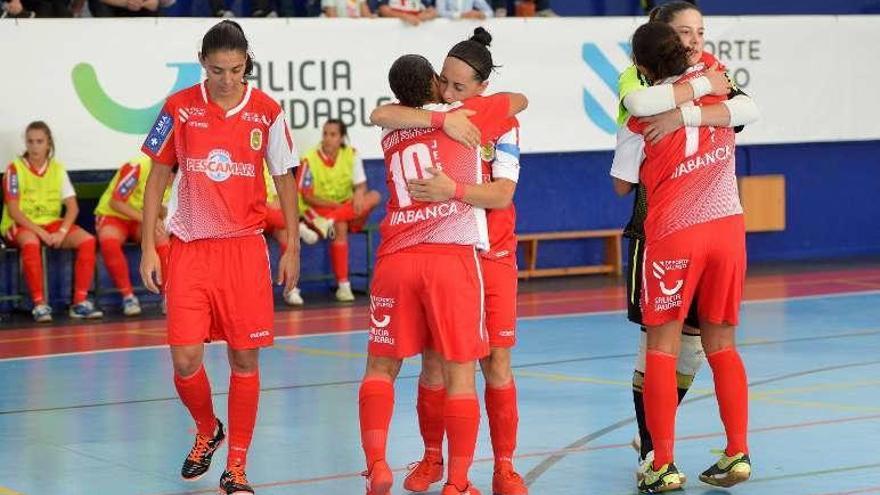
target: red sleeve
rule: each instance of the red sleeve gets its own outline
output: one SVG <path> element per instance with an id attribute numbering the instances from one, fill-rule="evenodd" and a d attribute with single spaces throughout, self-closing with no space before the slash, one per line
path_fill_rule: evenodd
<path id="1" fill-rule="evenodd" d="M 4 197 L 8 200 L 19 200 L 19 185 L 16 166 L 12 163 L 10 163 L 3 179 Z"/>
<path id="2" fill-rule="evenodd" d="M 168 166 L 172 166 L 177 164 L 177 160 L 174 142 L 174 130 L 176 123 L 175 119 L 176 111 L 170 100 L 166 102 L 149 132 L 141 149 L 146 154 L 152 158 L 153 162 Z"/>
<path id="3" fill-rule="evenodd" d="M 127 162 L 121 169 L 119 173 L 119 179 L 113 192 L 113 199 L 126 202 L 136 189 L 140 178 L 141 167 Z"/>
<path id="4" fill-rule="evenodd" d="M 462 108 L 470 109 L 478 112 L 470 118 L 471 122 L 480 129 L 482 136 L 484 142 L 493 140 L 502 134 L 506 123 L 509 130 L 510 126 L 508 114 L 510 110 L 510 99 L 508 95 L 504 94 L 496 94 L 486 97 L 475 97 L 464 100 Z"/>
<path id="5" fill-rule="evenodd" d="M 645 126 L 644 122 L 640 118 L 631 117 L 626 124 L 629 129 L 633 132 L 637 134 L 643 134 Z"/>
<path id="6" fill-rule="evenodd" d="M 704 64 L 707 69 L 711 67 L 717 63 L 719 70 L 723 72 L 727 70 L 725 66 L 712 54 L 710 52 L 704 51 L 702 54 L 700 61 Z"/>

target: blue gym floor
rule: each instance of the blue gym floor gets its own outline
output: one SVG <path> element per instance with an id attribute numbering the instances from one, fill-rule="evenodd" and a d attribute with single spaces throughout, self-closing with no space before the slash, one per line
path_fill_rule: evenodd
<path id="1" fill-rule="evenodd" d="M 751 385 L 750 437 L 753 479 L 729 491 L 741 494 L 832 495 L 880 493 L 880 291 L 745 302 L 739 338 Z M 175 395 L 166 347 L 0 360 L 0 440 L 0 494 L 165 494 L 214 493 L 225 459 L 225 448 L 219 452 L 208 475 L 192 485 L 179 480 L 180 465 L 192 443 L 191 420 Z M 514 358 L 519 392 L 520 430 L 517 465 L 534 495 L 635 494 L 636 455 L 629 445 L 635 431 L 630 381 L 639 331 L 617 312 L 522 318 Z M 363 368 L 366 336 L 362 331 L 284 338 L 262 354 L 262 394 L 258 421 L 249 458 L 248 475 L 258 494 L 364 494 L 357 415 L 357 388 Z M 679 468 L 690 476 L 686 493 L 718 494 L 727 492 L 701 484 L 696 476 L 715 459 L 710 450 L 725 445 L 708 367 L 704 366 L 678 415 L 676 452 Z M 406 363 L 397 386 L 396 408 L 390 434 L 389 461 L 397 471 L 393 493 L 402 494 L 403 468 L 422 454 L 414 406 L 418 360 Z M 228 369 L 223 345 L 210 345 L 206 360 L 219 417 L 225 418 Z M 486 494 L 491 493 L 491 449 L 484 419 L 471 480 Z"/>

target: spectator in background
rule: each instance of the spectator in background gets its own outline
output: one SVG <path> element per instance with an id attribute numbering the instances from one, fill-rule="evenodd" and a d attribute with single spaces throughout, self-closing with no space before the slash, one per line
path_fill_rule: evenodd
<path id="1" fill-rule="evenodd" d="M 374 17 L 366 0 L 321 0 L 321 7 L 324 16 L 329 17 L 368 18 Z"/>
<path id="2" fill-rule="evenodd" d="M 534 4 L 534 15 L 540 17 L 557 17 L 557 15 L 550 6 L 550 0 L 517 0 L 514 2 L 510 2 L 507 0 L 492 0 L 495 17 L 504 17 L 508 16 L 508 3 L 519 4 Z M 524 14 L 515 14 L 519 16 Z"/>
<path id="3" fill-rule="evenodd" d="M 57 249 L 76 249 L 74 272 L 74 290 L 73 303 L 69 312 L 70 318 L 100 318 L 104 315 L 87 298 L 94 271 L 96 242 L 93 236 L 75 224 L 79 211 L 74 189 L 63 165 L 54 158 L 55 148 L 51 131 L 47 124 L 37 120 L 28 125 L 25 133 L 26 151 L 8 165 L 4 178 L 4 199 L 5 205 L 0 222 L 0 233 L 10 242 L 20 248 L 24 274 L 34 305 L 32 312 L 35 322 L 52 322 L 52 309 L 47 303 L 44 291 L 41 245 Z"/>
<path id="4" fill-rule="evenodd" d="M 143 204 L 144 189 L 153 161 L 143 153 L 122 166 L 112 178 L 95 209 L 97 233 L 101 252 L 104 264 L 114 284 L 123 296 L 123 313 L 127 316 L 135 316 L 141 314 L 140 302 L 133 292 L 128 264 L 122 246 L 128 239 L 140 244 L 142 238 Z M 168 257 L 170 250 L 169 238 L 161 222 L 157 224 L 156 249 L 165 274 L 167 272 Z M 170 197 L 172 173 L 166 189 L 165 200 Z"/>
<path id="5" fill-rule="evenodd" d="M 472 19 L 481 20 L 493 17 L 493 10 L 487 0 L 436 0 L 436 8 L 439 16 L 450 19 Z"/>
<path id="6" fill-rule="evenodd" d="M 394 17 L 399 18 L 408 24 L 415 26 L 424 21 L 432 20 L 438 17 L 438 13 L 434 5 L 434 0 L 379 0 L 378 5 L 378 13 L 380 17 Z"/>
<path id="7" fill-rule="evenodd" d="M 347 127 L 340 119 L 330 119 L 324 124 L 322 141 L 306 153 L 298 170 L 301 195 L 300 213 L 308 220 L 318 216 L 333 220 L 334 237 L 330 244 L 330 260 L 338 285 L 335 297 L 339 302 L 352 302 L 354 298 L 348 276 L 349 268 L 348 262 L 349 250 L 347 238 L 349 232 L 358 232 L 362 230 L 371 211 L 379 204 L 381 197 L 380 192 L 368 190 L 363 164 L 356 150 L 347 143 Z M 300 306 L 303 302 L 298 290 L 294 289 L 285 299 L 288 304 Z"/>
<path id="8" fill-rule="evenodd" d="M 212 14 L 214 17 L 225 18 L 231 18 L 235 16 L 232 10 L 228 8 L 225 0 L 209 0 L 209 2 Z"/>
<path id="9" fill-rule="evenodd" d="M 66 0 L 11 0 L 7 3 L 3 3 L 2 8 L 3 12 L 1 17 L 20 18 L 30 18 L 37 17 L 41 18 L 64 17 L 72 17 L 72 12 Z"/>
<path id="10" fill-rule="evenodd" d="M 641 6 L 645 14 L 649 14 L 654 8 L 658 3 L 653 0 L 640 0 Z M 697 4 L 696 0 L 684 0 L 696 6 Z"/>
<path id="11" fill-rule="evenodd" d="M 93 17 L 143 17 L 158 16 L 159 6 L 159 0 L 89 0 L 89 8 Z"/>

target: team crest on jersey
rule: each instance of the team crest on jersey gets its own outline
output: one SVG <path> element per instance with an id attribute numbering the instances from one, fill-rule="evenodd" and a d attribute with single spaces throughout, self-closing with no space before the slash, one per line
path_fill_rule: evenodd
<path id="1" fill-rule="evenodd" d="M 679 259 L 675 260 L 663 260 L 653 261 L 651 266 L 653 275 L 659 282 L 659 287 L 662 294 L 654 298 L 655 311 L 661 312 L 669 310 L 674 308 L 681 307 L 683 301 L 681 291 L 684 284 L 684 276 L 681 272 L 686 271 L 689 265 L 689 259 Z"/>
<path id="2" fill-rule="evenodd" d="M 480 146 L 480 152 L 482 160 L 487 162 L 491 162 L 495 160 L 495 146 L 491 143 L 487 143 Z"/>
<path id="3" fill-rule="evenodd" d="M 258 151 L 262 148 L 263 139 L 263 135 L 262 130 L 258 129 L 259 128 L 254 128 L 250 134 L 250 145 L 253 150 Z"/>

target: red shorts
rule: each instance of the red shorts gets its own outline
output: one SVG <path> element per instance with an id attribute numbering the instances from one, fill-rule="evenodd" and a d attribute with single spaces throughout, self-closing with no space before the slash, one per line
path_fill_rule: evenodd
<path id="1" fill-rule="evenodd" d="M 648 243 L 645 250 L 642 275 L 643 290 L 642 301 L 643 323 L 647 326 L 659 326 L 674 320 L 684 321 L 696 296 L 697 311 L 700 321 L 716 324 L 737 325 L 746 269 L 745 233 L 743 215 L 735 215 L 686 228 L 655 242 Z"/>
<path id="2" fill-rule="evenodd" d="M 189 345 L 216 340 L 225 340 L 232 349 L 249 349 L 270 346 L 273 342 L 273 294 L 267 247 L 263 236 L 246 236 L 226 239 L 208 239 L 186 242 L 172 236 L 166 286 L 168 341 L 169 345 Z"/>
<path id="3" fill-rule="evenodd" d="M 518 277 L 517 267 L 513 264 L 481 258 L 482 262 L 485 292 L 485 316 L 490 346 L 494 348 L 512 348 L 516 343 L 516 312 Z"/>
<path id="4" fill-rule="evenodd" d="M 9 242 L 10 246 L 17 246 L 16 237 L 23 232 L 28 232 L 31 230 L 17 224 L 13 224 L 7 232 L 6 238 Z M 44 225 L 39 226 L 50 233 L 56 233 L 61 227 L 63 223 L 63 219 L 58 219 Z M 82 230 L 79 226 L 74 224 L 70 228 L 68 234 Z"/>
<path id="5" fill-rule="evenodd" d="M 489 354 L 489 344 L 484 325 L 483 286 L 479 256 L 472 246 L 420 244 L 379 258 L 371 288 L 370 327 L 368 351 L 370 355 L 403 358 L 421 353 L 429 341 L 446 360 L 458 362 L 474 361 Z"/>
<path id="6" fill-rule="evenodd" d="M 265 233 L 270 234 L 278 230 L 282 230 L 286 228 L 286 224 L 284 218 L 282 209 L 271 208 L 267 208 Z"/>
<path id="7" fill-rule="evenodd" d="M 139 237 L 141 222 L 131 219 L 125 219 L 118 217 L 107 215 L 96 217 L 96 224 L 97 230 L 106 227 L 114 227 L 124 233 L 126 239 L 135 239 Z"/>

